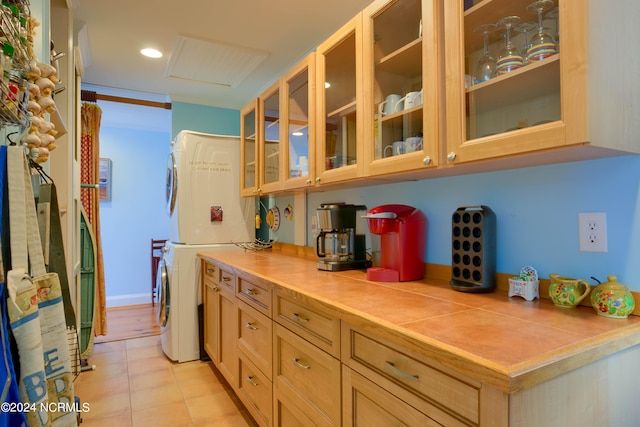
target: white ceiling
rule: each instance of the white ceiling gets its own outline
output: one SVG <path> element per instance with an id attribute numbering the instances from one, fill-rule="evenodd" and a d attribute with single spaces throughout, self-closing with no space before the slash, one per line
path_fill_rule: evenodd
<path id="1" fill-rule="evenodd" d="M 176 101 L 228 108 L 240 109 L 368 4 L 371 0 L 185 0 L 173 2 L 150 0 L 73 0 L 74 29 L 76 33 L 86 25 L 88 48 L 80 41 L 84 59 L 83 83 L 91 85 L 101 94 L 100 87 L 120 89 L 142 93 L 141 99 Z M 166 77 L 166 67 L 175 46 L 185 37 L 194 40 L 219 43 L 266 53 L 266 58 L 235 87 L 204 83 L 182 78 Z M 207 54 L 201 55 L 186 55 L 192 58 L 180 66 L 180 70 L 192 70 L 201 78 Z M 139 53 L 143 47 L 153 47 L 165 53 L 161 59 L 148 59 Z"/>

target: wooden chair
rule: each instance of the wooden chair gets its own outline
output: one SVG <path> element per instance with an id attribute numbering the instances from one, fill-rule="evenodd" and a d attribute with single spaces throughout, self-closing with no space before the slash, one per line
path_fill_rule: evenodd
<path id="1" fill-rule="evenodd" d="M 159 262 L 162 257 L 164 245 L 167 240 L 157 239 L 151 239 L 151 287 L 152 305 L 156 304 L 155 303 L 156 293 L 156 279 Z"/>

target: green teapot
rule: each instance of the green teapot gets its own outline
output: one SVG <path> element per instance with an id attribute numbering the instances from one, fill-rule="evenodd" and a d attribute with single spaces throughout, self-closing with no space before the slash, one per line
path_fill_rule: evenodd
<path id="1" fill-rule="evenodd" d="M 627 318 L 633 311 L 635 307 L 634 297 L 627 287 L 617 282 L 616 276 L 608 276 L 608 282 L 599 284 L 593 287 L 591 294 L 591 304 L 599 315 L 611 318 Z"/>

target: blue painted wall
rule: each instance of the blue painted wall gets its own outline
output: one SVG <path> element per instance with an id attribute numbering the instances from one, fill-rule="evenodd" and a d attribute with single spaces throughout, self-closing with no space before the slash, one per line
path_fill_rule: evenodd
<path id="1" fill-rule="evenodd" d="M 126 295 L 150 295 L 151 284 L 150 247 L 150 239 L 168 239 L 168 230 L 165 197 L 166 167 L 169 150 L 170 132 L 164 131 L 134 130 L 102 126 L 100 133 L 100 157 L 110 158 L 112 162 L 112 202 L 101 202 L 100 208 L 106 290 L 107 298 Z"/>
<path id="2" fill-rule="evenodd" d="M 591 275 L 605 282 L 607 275 L 618 275 L 618 281 L 640 292 L 640 156 L 621 157 L 486 173 L 360 188 L 355 191 L 338 191 L 310 194 L 307 201 L 308 211 L 308 224 L 317 207 L 325 201 L 341 201 L 358 204 L 363 203 L 370 208 L 387 203 L 400 203 L 414 206 L 422 210 L 428 219 L 426 263 L 451 265 L 451 215 L 459 206 L 487 205 L 495 212 L 497 219 L 497 271 L 505 273 L 517 273 L 523 265 L 532 265 L 538 270 L 540 277 L 548 278 L 550 272 L 578 278 L 583 278 L 592 283 Z M 608 253 L 580 252 L 578 244 L 578 212 L 607 212 Z M 312 245 L 310 226 L 307 235 L 308 246 Z"/>
<path id="3" fill-rule="evenodd" d="M 172 102 L 172 138 L 176 136 L 181 130 L 190 130 L 199 132 L 223 135 L 240 136 L 240 114 L 239 110 L 229 109 L 177 102 Z"/>

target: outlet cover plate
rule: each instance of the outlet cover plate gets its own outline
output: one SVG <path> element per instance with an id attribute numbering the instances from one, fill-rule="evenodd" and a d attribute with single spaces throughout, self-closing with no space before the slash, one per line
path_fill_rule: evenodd
<path id="1" fill-rule="evenodd" d="M 579 213 L 578 216 L 579 238 L 579 249 L 583 252 L 608 252 L 606 218 L 606 212 L 592 212 L 590 213 Z"/>

